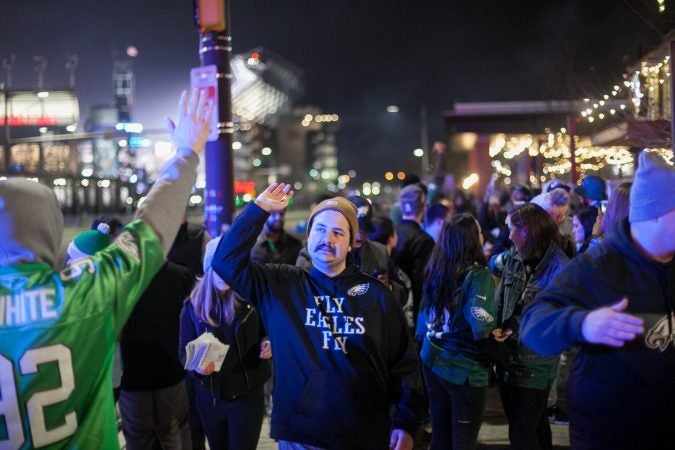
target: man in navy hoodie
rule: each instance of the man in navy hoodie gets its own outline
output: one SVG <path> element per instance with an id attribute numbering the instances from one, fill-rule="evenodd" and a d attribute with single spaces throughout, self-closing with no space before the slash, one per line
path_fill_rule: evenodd
<path id="1" fill-rule="evenodd" d="M 342 196 L 326 200 L 317 205 L 309 217 L 307 247 L 314 267 L 309 271 L 283 264 L 258 264 L 250 261 L 250 252 L 269 214 L 284 209 L 293 194 L 288 184 L 272 184 L 241 213 L 219 245 L 212 263 L 213 269 L 242 297 L 258 308 L 274 346 L 275 364 L 274 408 L 272 414 L 271 437 L 278 440 L 280 449 L 411 449 L 420 418 L 426 412 L 418 358 L 400 307 L 384 284 L 346 264 L 347 255 L 354 246 L 358 227 L 356 207 Z M 389 411 L 394 402 L 397 407 L 392 422 Z"/>
<path id="2" fill-rule="evenodd" d="M 527 306 L 522 316 L 521 333 L 524 343 L 542 355 L 555 355 L 574 345 L 579 345 L 580 349 L 569 378 L 568 399 L 571 445 L 576 449 L 652 449 L 668 447 L 675 442 L 675 262 L 675 169 L 655 153 L 642 152 L 631 192 L 629 218 L 615 225 L 602 244 L 577 257 Z"/>

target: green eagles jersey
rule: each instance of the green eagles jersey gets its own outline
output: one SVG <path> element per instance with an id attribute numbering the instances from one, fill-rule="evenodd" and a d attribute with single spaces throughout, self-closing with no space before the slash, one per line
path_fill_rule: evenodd
<path id="1" fill-rule="evenodd" d="M 141 221 L 133 221 L 111 246 L 89 258 L 78 260 L 59 273 L 42 263 L 22 264 L 0 268 L 0 449 L 46 448 L 51 449 L 115 449 L 119 447 L 114 409 L 111 373 L 115 340 L 137 301 L 164 261 L 159 239 L 151 228 Z"/>
<path id="2" fill-rule="evenodd" d="M 440 377 L 454 384 L 462 385 L 468 382 L 468 386 L 477 387 L 488 386 L 490 362 L 475 342 L 491 337 L 491 332 L 496 326 L 496 306 L 494 298 L 494 285 L 489 271 L 484 267 L 478 267 L 471 270 L 465 277 L 457 297 L 458 303 L 456 308 L 452 313 L 446 309 L 442 324 L 436 327 L 428 325 L 429 329 L 425 336 L 420 355 L 422 362 Z M 426 309 L 420 313 L 420 320 L 427 320 Z"/>

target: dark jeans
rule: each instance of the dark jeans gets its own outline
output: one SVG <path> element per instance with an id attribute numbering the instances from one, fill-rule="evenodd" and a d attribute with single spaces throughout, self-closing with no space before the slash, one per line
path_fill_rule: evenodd
<path id="1" fill-rule="evenodd" d="M 126 443 L 126 448 L 130 450 L 149 450 L 154 448 L 155 439 L 159 441 L 164 449 L 191 449 L 190 435 L 187 417 L 188 401 L 184 381 L 168 388 L 146 391 L 128 391 L 122 390 L 119 399 L 119 407 L 122 418 L 122 428 Z"/>
<path id="2" fill-rule="evenodd" d="M 423 372 L 429 396 L 432 422 L 432 435 L 431 450 L 458 449 L 476 449 L 477 441 L 485 406 L 487 388 L 453 384 L 439 377 L 429 368 L 423 365 Z"/>
<path id="3" fill-rule="evenodd" d="M 512 450 L 552 450 L 552 436 L 547 414 L 547 404 L 548 390 L 535 389 L 516 387 L 501 382 L 499 388 L 503 407 L 509 423 L 509 438 Z"/>
<path id="4" fill-rule="evenodd" d="M 205 437 L 196 401 L 197 390 L 198 382 L 188 374 L 185 379 L 189 402 L 188 407 L 188 419 L 191 437 L 192 446 L 193 450 L 205 450 Z"/>
<path id="5" fill-rule="evenodd" d="M 263 421 L 264 411 L 264 393 L 262 385 L 249 395 L 230 400 L 224 400 L 217 396 L 213 396 L 209 390 L 197 386 L 197 402 L 203 428 L 211 450 L 255 450 L 258 443 Z"/>

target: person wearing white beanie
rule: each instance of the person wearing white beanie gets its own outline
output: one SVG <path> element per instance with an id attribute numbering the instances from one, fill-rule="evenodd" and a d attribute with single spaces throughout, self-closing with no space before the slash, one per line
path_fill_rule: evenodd
<path id="1" fill-rule="evenodd" d="M 186 345 L 206 332 L 210 332 L 219 340 L 230 347 L 219 370 L 215 371 L 215 363 L 209 362 L 206 367 L 187 371 L 187 376 L 194 380 L 195 389 L 193 400 L 199 413 L 202 426 L 210 447 L 214 449 L 230 449 L 253 450 L 257 447 L 264 417 L 264 385 L 271 376 L 272 347 L 257 310 L 249 304 L 241 300 L 238 296 L 210 266 L 222 237 L 215 237 L 205 246 L 203 261 L 204 276 L 200 278 L 182 309 L 180 323 L 179 357 L 184 362 L 186 358 Z"/>
<path id="2" fill-rule="evenodd" d="M 531 202 L 539 205 L 552 217 L 559 229 L 561 234 L 568 238 L 574 244 L 574 236 L 572 232 L 572 219 L 568 214 L 570 197 L 568 193 L 563 187 L 557 187 L 538 195 L 531 200 Z"/>
<path id="3" fill-rule="evenodd" d="M 554 355 L 573 346 L 579 347 L 579 355 L 569 379 L 568 398 L 571 447 L 576 448 L 649 449 L 662 447 L 664 442 L 675 442 L 675 410 L 672 406 L 675 397 L 675 302 L 675 167 L 656 153 L 643 151 L 640 155 L 632 189 L 629 217 L 613 226 L 602 243 L 572 260 L 560 274 L 523 312 L 521 327 L 522 341 L 536 352 L 545 355 Z"/>

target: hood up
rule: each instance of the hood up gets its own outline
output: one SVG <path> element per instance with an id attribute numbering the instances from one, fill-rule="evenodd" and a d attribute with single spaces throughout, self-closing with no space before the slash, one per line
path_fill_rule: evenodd
<path id="1" fill-rule="evenodd" d="M 55 269 L 63 233 L 64 221 L 56 197 L 49 188 L 36 182 L 19 178 L 0 180 L 0 267 L 13 265 L 24 262 L 43 262 Z"/>

